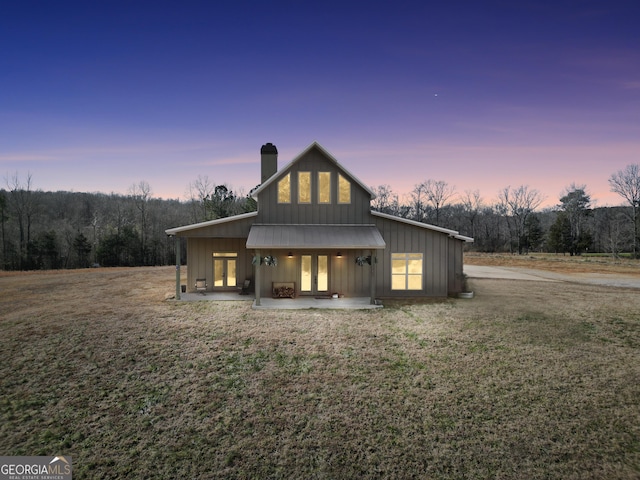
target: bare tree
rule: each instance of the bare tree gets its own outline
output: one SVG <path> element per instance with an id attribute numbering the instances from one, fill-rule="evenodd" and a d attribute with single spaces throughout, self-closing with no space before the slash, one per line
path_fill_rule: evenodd
<path id="1" fill-rule="evenodd" d="M 446 206 L 448 201 L 456 194 L 454 186 L 450 186 L 447 182 L 441 180 L 437 181 L 429 179 L 422 184 L 427 201 L 427 202 L 432 208 L 435 215 L 435 225 L 440 225 L 440 215 L 442 208 Z"/>
<path id="2" fill-rule="evenodd" d="M 624 169 L 612 174 L 609 180 L 611 191 L 623 197 L 631 207 L 631 212 L 630 219 L 633 224 L 633 250 L 634 258 L 638 258 L 639 254 L 638 249 L 638 245 L 640 238 L 639 230 L 640 230 L 639 222 L 640 206 L 640 164 L 631 164 Z"/>
<path id="3" fill-rule="evenodd" d="M 483 207 L 483 201 L 478 190 L 471 191 L 466 189 L 461 199 L 461 202 L 466 216 L 469 223 L 469 234 L 472 238 L 476 236 L 476 227 L 477 219 Z"/>
<path id="4" fill-rule="evenodd" d="M 410 192 L 408 196 L 410 215 L 411 219 L 420 222 L 424 222 L 426 219 L 426 210 L 427 196 L 425 188 L 424 182 L 415 185 L 414 189 Z"/>
<path id="5" fill-rule="evenodd" d="M 631 234 L 628 227 L 628 217 L 623 211 L 622 207 L 604 207 L 594 210 L 595 229 L 601 240 L 602 250 L 611 253 L 614 258 L 618 258 L 623 249 L 623 245 L 630 240 Z"/>
<path id="6" fill-rule="evenodd" d="M 148 205 L 152 195 L 152 191 L 150 186 L 147 181 L 142 180 L 137 184 L 131 185 L 129 192 L 135 206 L 140 214 L 141 257 L 144 261 L 146 255 L 148 222 Z"/>
<path id="7" fill-rule="evenodd" d="M 211 215 L 207 207 L 207 203 L 214 195 L 216 185 L 209 180 L 208 176 L 198 175 L 197 179 L 189 184 L 187 192 L 187 197 L 191 205 L 192 211 L 192 218 L 194 224 L 202 221 L 212 220 Z"/>
<path id="8" fill-rule="evenodd" d="M 371 189 L 375 195 L 375 197 L 371 203 L 371 208 L 376 211 L 389 214 L 395 215 L 399 213 L 399 204 L 398 195 L 394 193 L 389 185 L 380 185 L 377 187 L 372 187 Z"/>
<path id="9" fill-rule="evenodd" d="M 29 250 L 29 246 L 31 242 L 31 230 L 33 218 L 36 213 L 37 207 L 32 190 L 32 174 L 29 172 L 24 183 L 22 183 L 17 172 L 9 178 L 6 176 L 5 181 L 9 189 L 9 202 L 14 211 L 18 223 L 19 231 L 19 247 L 20 251 L 19 256 L 20 269 L 28 268 L 30 260 Z"/>
<path id="10" fill-rule="evenodd" d="M 523 185 L 514 190 L 509 186 L 505 188 L 498 194 L 499 206 L 499 211 L 506 216 L 509 226 L 512 247 L 515 245 L 519 254 L 523 254 L 523 249 L 527 242 L 524 236 L 529 218 L 540 205 L 544 199 L 540 192 Z"/>

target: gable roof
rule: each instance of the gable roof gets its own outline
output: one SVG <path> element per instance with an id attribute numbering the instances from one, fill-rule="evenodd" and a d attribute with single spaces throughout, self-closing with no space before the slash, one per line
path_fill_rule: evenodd
<path id="1" fill-rule="evenodd" d="M 384 213 L 373 210 L 370 211 L 371 215 L 402 223 L 404 223 L 422 228 L 431 230 L 447 234 L 451 237 L 460 240 L 467 242 L 474 242 L 473 238 L 461 235 L 457 231 L 440 227 L 433 225 L 420 222 Z"/>
<path id="2" fill-rule="evenodd" d="M 169 229 L 165 230 L 166 235 L 172 236 L 182 232 L 199 229 L 231 222 L 238 221 L 249 218 L 257 216 L 258 212 L 248 212 L 250 213 L 241 214 L 198 223 Z"/>
<path id="3" fill-rule="evenodd" d="M 289 170 L 292 166 L 313 149 L 317 149 L 352 181 L 356 183 L 368 193 L 372 199 L 376 198 L 374 193 L 354 175 L 338 162 L 338 160 L 316 141 L 314 141 L 291 161 L 279 170 L 256 189 L 251 194 L 253 198 L 257 199 L 257 195 L 270 185 L 275 182 Z"/>

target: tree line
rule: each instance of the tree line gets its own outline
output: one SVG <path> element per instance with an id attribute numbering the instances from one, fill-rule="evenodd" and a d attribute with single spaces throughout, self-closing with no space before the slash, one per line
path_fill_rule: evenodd
<path id="1" fill-rule="evenodd" d="M 70 268 L 83 268 L 93 266 L 129 266 L 166 265 L 175 263 L 175 243 L 166 236 L 165 229 L 182 225 L 206 221 L 256 210 L 256 202 L 251 198 L 235 192 L 226 185 L 217 185 L 202 175 L 187 187 L 187 201 L 154 198 L 151 187 L 146 181 L 133 184 L 126 195 L 116 194 L 63 192 L 46 192 L 34 188 L 32 175 L 21 178 L 16 174 L 4 180 L 8 188 L 0 190 L 0 234 L 2 238 L 2 248 L 0 254 L 0 267 L 5 270 L 24 270 Z M 182 251 L 182 258 L 186 258 L 186 253 Z"/>
<path id="2" fill-rule="evenodd" d="M 0 267 L 5 270 L 23 270 L 120 266 L 167 265 L 175 262 L 175 242 L 166 237 L 165 229 L 254 211 L 258 208 L 252 196 L 233 191 L 227 184 L 216 184 L 206 176 L 200 176 L 188 185 L 185 200 L 155 198 L 150 185 L 145 180 L 132 185 L 126 195 L 97 193 L 47 192 L 34 188 L 32 174 L 22 178 L 17 174 L 5 178 L 6 188 L 0 189 L 0 221 L 2 244 Z M 371 209 L 413 220 L 455 230 L 475 239 L 469 248 L 476 251 L 523 253 L 541 251 L 578 255 L 587 252 L 605 252 L 616 256 L 627 251 L 638 259 L 640 240 L 640 165 L 630 165 L 609 177 L 610 188 L 624 200 L 620 206 L 593 208 L 586 186 L 572 184 L 560 195 L 556 207 L 539 209 L 545 199 L 540 192 L 525 185 L 501 189 L 494 201 L 486 202 L 477 190 L 460 193 L 445 181 L 429 179 L 417 184 L 412 191 L 401 199 L 387 184 L 371 188 L 376 195 Z"/>

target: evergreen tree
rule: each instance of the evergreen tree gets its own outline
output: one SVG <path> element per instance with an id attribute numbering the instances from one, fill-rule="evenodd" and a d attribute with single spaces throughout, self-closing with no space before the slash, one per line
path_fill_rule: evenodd
<path id="1" fill-rule="evenodd" d="M 78 233 L 75 238 L 73 242 L 73 246 L 77 259 L 78 266 L 82 268 L 89 266 L 89 261 L 90 255 L 92 248 L 91 244 L 87 238 L 82 233 Z"/>
<path id="2" fill-rule="evenodd" d="M 560 198 L 561 203 L 560 207 L 564 213 L 564 217 L 568 223 L 568 232 L 563 232 L 563 235 L 569 237 L 563 241 L 564 251 L 568 251 L 572 255 L 579 255 L 590 247 L 592 239 L 591 234 L 588 229 L 586 220 L 591 213 L 590 205 L 591 201 L 590 197 L 585 190 L 585 186 L 577 186 L 573 184 L 567 190 L 565 195 Z"/>

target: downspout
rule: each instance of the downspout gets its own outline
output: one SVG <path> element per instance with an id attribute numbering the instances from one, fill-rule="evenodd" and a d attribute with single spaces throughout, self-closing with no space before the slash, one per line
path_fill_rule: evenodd
<path id="1" fill-rule="evenodd" d="M 181 246 L 180 237 L 176 236 L 175 248 L 176 252 L 176 292 L 175 296 L 176 300 L 181 300 L 181 284 L 180 286 L 181 281 L 180 276 L 181 254 Z"/>

